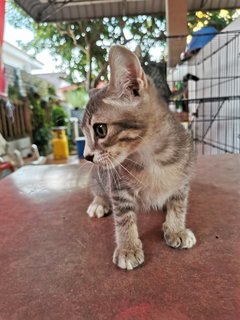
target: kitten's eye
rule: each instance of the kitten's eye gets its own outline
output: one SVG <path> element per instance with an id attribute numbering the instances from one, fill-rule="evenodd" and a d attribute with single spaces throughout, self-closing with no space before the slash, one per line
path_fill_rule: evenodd
<path id="1" fill-rule="evenodd" d="M 102 123 L 98 123 L 100 124 L 94 124 L 93 128 L 95 133 L 96 137 L 101 138 L 105 138 L 107 134 L 107 125 Z"/>

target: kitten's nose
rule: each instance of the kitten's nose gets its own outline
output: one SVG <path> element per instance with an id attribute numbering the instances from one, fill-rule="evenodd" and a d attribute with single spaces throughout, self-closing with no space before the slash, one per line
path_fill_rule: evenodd
<path id="1" fill-rule="evenodd" d="M 86 155 L 85 158 L 87 161 L 93 162 L 94 156 L 95 155 Z"/>

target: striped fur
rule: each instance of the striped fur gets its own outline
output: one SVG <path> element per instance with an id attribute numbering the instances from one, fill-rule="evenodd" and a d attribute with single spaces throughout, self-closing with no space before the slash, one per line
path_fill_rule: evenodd
<path id="1" fill-rule="evenodd" d="M 90 217 L 101 217 L 111 211 L 113 212 L 117 246 L 113 256 L 113 262 L 121 268 L 131 270 L 144 262 L 144 256 L 141 240 L 139 238 L 136 221 L 136 212 L 140 209 L 161 208 L 165 203 L 167 208 L 166 220 L 163 225 L 164 236 L 167 244 L 173 247 L 190 248 L 197 242 L 191 230 L 185 228 L 189 184 L 194 162 L 191 139 L 188 133 L 169 110 L 167 105 L 160 97 L 152 81 L 144 73 L 136 56 L 124 47 L 115 46 L 111 48 L 109 57 L 111 76 L 109 85 L 102 89 L 94 90 L 94 94 L 90 98 L 83 120 L 82 128 L 86 138 L 85 156 L 91 155 L 95 164 L 92 176 L 92 188 L 95 198 L 87 210 Z M 94 130 L 96 124 L 107 124 L 107 135 L 103 138 L 99 138 Z"/>

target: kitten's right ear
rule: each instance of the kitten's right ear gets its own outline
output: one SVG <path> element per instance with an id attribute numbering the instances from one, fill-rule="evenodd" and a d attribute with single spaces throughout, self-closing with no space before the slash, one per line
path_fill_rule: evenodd
<path id="1" fill-rule="evenodd" d="M 138 58 L 136 55 L 126 48 L 119 45 L 115 45 L 110 48 L 109 56 L 110 74 L 110 88 L 114 91 L 119 93 L 123 93 L 130 90 L 135 93 L 134 94 L 138 95 L 138 92 L 145 87 L 147 87 L 147 80 Z"/>

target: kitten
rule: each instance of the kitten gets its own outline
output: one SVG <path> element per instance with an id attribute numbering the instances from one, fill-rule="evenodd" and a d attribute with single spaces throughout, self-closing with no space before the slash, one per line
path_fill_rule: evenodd
<path id="1" fill-rule="evenodd" d="M 139 61 L 135 54 L 124 47 L 116 45 L 111 47 L 109 54 L 110 74 L 110 84 L 101 89 L 94 89 L 90 93 L 90 98 L 82 122 L 82 129 L 86 138 L 86 143 L 84 153 L 85 159 L 94 162 L 92 179 L 96 182 L 93 186 L 94 199 L 87 211 L 90 217 L 102 217 L 112 210 L 114 216 L 116 240 L 117 245 L 113 257 L 113 262 L 120 268 L 130 270 L 144 263 L 144 254 L 136 223 L 136 212 L 140 209 L 161 208 L 165 203 L 167 210 L 166 220 L 163 225 L 164 238 L 169 246 L 176 248 L 190 248 L 197 242 L 193 232 L 185 227 L 189 187 L 189 183 L 194 161 L 191 137 L 170 111 L 149 77 L 144 74 Z"/>

